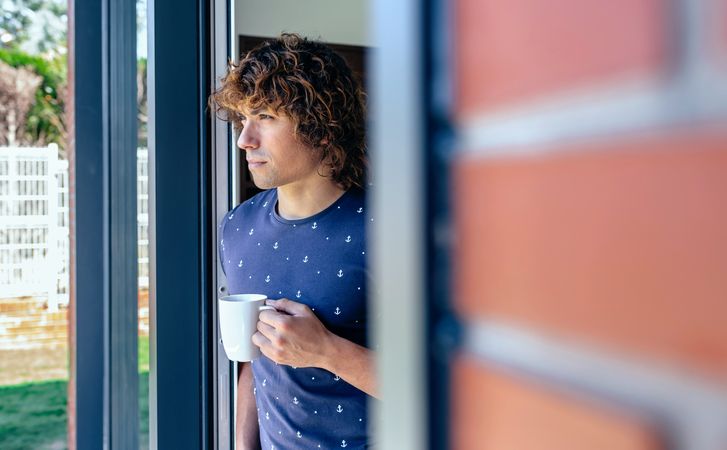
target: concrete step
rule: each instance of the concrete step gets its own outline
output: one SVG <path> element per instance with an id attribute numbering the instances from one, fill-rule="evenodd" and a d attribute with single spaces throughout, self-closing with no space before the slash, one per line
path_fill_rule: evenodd
<path id="1" fill-rule="evenodd" d="M 68 321 L 65 317 L 49 316 L 38 316 L 16 317 L 4 317 L 0 316 L 0 328 L 32 327 L 43 326 L 67 326 Z"/>
<path id="2" fill-rule="evenodd" d="M 65 305 L 60 305 L 60 310 L 52 313 L 48 311 L 45 298 L 25 297 L 24 298 L 0 299 L 0 348 L 18 349 L 52 347 L 67 344 L 68 340 L 70 312 Z M 149 322 L 148 291 L 142 291 L 139 296 L 139 320 L 138 331 L 140 335 L 149 335 Z"/>
<path id="3" fill-rule="evenodd" d="M 47 324 L 43 325 L 23 325 L 4 328 L 0 325 L 0 333 L 8 335 L 22 335 L 40 333 L 47 333 L 62 332 L 66 333 L 68 328 L 67 324 Z"/>
<path id="4" fill-rule="evenodd" d="M 33 336 L 20 336 L 13 338 L 8 338 L 6 337 L 0 338 L 0 348 L 7 349 L 11 349 L 15 348 L 20 344 L 36 344 L 40 345 L 47 344 L 60 344 L 68 342 L 68 337 L 64 334 L 59 334 L 57 335 Z"/>
<path id="5" fill-rule="evenodd" d="M 67 317 L 64 315 L 43 315 L 21 316 L 0 316 L 0 327 L 40 326 L 49 325 L 66 325 L 69 323 Z"/>
<path id="6" fill-rule="evenodd" d="M 46 309 L 46 300 L 33 297 L 24 297 L 22 298 L 0 299 L 0 313 L 3 313 L 17 311 L 41 311 Z"/>
<path id="7" fill-rule="evenodd" d="M 27 338 L 31 339 L 36 337 L 49 336 L 66 335 L 68 334 L 68 330 L 64 328 L 47 328 L 49 329 L 41 328 L 37 328 L 29 330 L 24 330 L 20 333 L 3 333 L 0 337 L 0 339 L 4 338 L 15 339 L 23 339 Z"/>
<path id="8" fill-rule="evenodd" d="M 36 349 L 40 348 L 47 349 L 52 349 L 58 347 L 63 347 L 68 345 L 68 340 L 65 338 L 49 338 L 47 339 L 40 339 L 20 341 L 19 340 L 7 341 L 0 340 L 0 349 L 7 350 Z"/>

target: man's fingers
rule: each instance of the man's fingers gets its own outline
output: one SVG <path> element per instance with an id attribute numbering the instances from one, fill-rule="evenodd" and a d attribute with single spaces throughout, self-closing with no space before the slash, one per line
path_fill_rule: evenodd
<path id="1" fill-rule="evenodd" d="M 276 310 L 263 310 L 260 314 L 258 323 L 262 322 L 274 328 L 281 328 L 285 326 L 284 322 L 290 319 L 290 315 Z"/>
<path id="2" fill-rule="evenodd" d="M 282 363 L 281 355 L 282 355 L 280 348 L 273 343 L 278 340 L 275 338 L 270 339 L 262 332 L 258 331 L 253 335 L 252 340 L 253 344 L 257 346 L 265 357 L 277 363 Z M 262 327 L 268 327 L 264 323 Z M 257 323 L 260 327 L 260 322 Z"/>
<path id="3" fill-rule="evenodd" d="M 285 298 L 277 300 L 272 300 L 270 299 L 266 300 L 266 304 L 275 307 L 277 311 L 282 311 L 288 314 L 293 315 L 299 315 L 306 314 L 310 309 L 305 305 Z"/>
<path id="4" fill-rule="evenodd" d="M 271 342 L 275 336 L 275 328 L 267 323 L 258 320 L 257 324 L 257 328 L 258 332 L 262 334 L 266 338 Z"/>
<path id="5" fill-rule="evenodd" d="M 258 331 L 254 335 L 253 333 L 252 340 L 253 344 L 261 348 L 265 346 L 266 347 L 270 344 L 270 340 L 263 335 L 263 334 Z"/>

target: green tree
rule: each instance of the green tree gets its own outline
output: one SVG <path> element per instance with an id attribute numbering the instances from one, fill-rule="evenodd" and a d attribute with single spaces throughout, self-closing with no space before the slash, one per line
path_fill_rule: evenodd
<path id="1" fill-rule="evenodd" d="M 29 55 L 17 49 L 0 49 L 0 60 L 14 68 L 24 68 L 42 77 L 42 83 L 35 93 L 35 102 L 26 116 L 24 133 L 18 132 L 18 142 L 33 145 L 46 145 L 52 142 L 58 143 L 60 149 L 65 149 L 67 142 L 67 132 L 65 120 L 65 106 L 67 71 L 67 64 L 65 55 L 60 55 L 50 61 L 38 56 Z"/>
<path id="2" fill-rule="evenodd" d="M 3 9 L 0 18 L 0 60 L 13 68 L 27 70 L 42 77 L 42 83 L 35 93 L 34 102 L 26 117 L 18 122 L 24 123 L 24 130 L 17 130 L 16 136 L 19 143 L 29 145 L 46 145 L 52 142 L 58 143 L 63 153 L 67 142 L 65 116 L 64 116 L 67 81 L 67 0 L 1 0 Z"/>
<path id="3" fill-rule="evenodd" d="M 65 54 L 67 38 L 67 0 L 2 0 L 2 15 L 0 15 L 0 48 L 11 49 L 18 49 L 30 54 L 45 55 L 52 58 L 60 54 Z"/>

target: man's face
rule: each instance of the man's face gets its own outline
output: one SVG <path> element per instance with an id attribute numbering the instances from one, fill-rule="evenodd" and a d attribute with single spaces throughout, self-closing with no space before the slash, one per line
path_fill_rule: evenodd
<path id="1" fill-rule="evenodd" d="M 248 166 L 256 186 L 262 189 L 286 186 L 298 186 L 302 187 L 311 182 L 320 182 L 322 171 L 319 150 L 310 147 L 300 142 L 294 134 L 294 121 L 285 114 L 277 113 L 270 108 L 252 109 L 243 108 L 240 113 L 240 117 L 243 127 L 237 142 L 238 147 L 245 151 Z"/>

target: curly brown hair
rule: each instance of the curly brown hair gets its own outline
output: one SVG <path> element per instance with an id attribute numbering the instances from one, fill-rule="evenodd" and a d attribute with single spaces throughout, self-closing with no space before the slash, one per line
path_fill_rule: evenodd
<path id="1" fill-rule="evenodd" d="M 210 96 L 210 102 L 219 118 L 232 122 L 238 130 L 241 126 L 238 117 L 241 107 L 252 109 L 268 107 L 278 112 L 283 112 L 294 120 L 296 137 L 306 145 L 321 150 L 321 160 L 331 165 L 331 179 L 345 190 L 353 186 L 364 188 L 366 176 L 367 160 L 365 134 L 365 95 L 361 85 L 343 58 L 326 45 L 318 41 L 313 41 L 295 34 L 286 33 L 277 38 L 266 41 L 247 53 L 238 64 L 231 63 L 219 89 Z"/>

